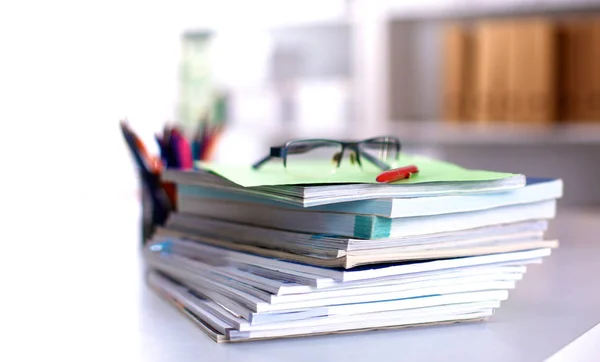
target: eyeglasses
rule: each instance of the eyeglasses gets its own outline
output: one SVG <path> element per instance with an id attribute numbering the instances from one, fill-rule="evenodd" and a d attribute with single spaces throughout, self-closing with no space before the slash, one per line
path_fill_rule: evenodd
<path id="1" fill-rule="evenodd" d="M 357 164 L 363 171 L 382 171 L 389 170 L 399 157 L 401 148 L 400 140 L 396 137 L 386 136 L 382 136 L 359 141 L 351 142 L 323 139 L 311 139 L 290 141 L 281 146 L 269 148 L 271 153 L 252 165 L 253 169 L 258 169 L 272 159 L 282 159 L 284 166 L 288 172 L 295 174 L 302 174 L 319 172 L 334 173 L 339 169 L 344 155 L 348 153 L 351 166 Z"/>

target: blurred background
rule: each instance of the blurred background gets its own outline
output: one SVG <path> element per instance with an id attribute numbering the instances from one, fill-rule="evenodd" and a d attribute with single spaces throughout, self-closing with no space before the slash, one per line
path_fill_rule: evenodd
<path id="1" fill-rule="evenodd" d="M 566 182 L 564 204 L 588 205 L 600 202 L 597 181 L 600 171 L 600 0 L 314 0 L 196 1 L 182 0 L 169 2 L 111 1 L 91 4 L 65 1 L 4 3 L 0 12 L 2 122 L 8 130 L 1 146 L 9 175 L 4 181 L 16 187 L 27 186 L 27 195 L 60 198 L 60 189 L 80 199 L 120 200 L 138 197 L 138 186 L 132 161 L 119 132 L 118 121 L 126 118 L 153 152 L 157 152 L 153 136 L 169 121 L 192 133 L 199 120 L 219 108 L 227 126 L 216 148 L 215 161 L 250 163 L 261 157 L 271 145 L 302 137 L 357 138 L 385 134 L 399 135 L 406 150 L 445 159 L 471 167 L 524 173 L 533 176 L 562 177 Z"/>
<path id="2" fill-rule="evenodd" d="M 215 161 L 247 163 L 262 157 L 271 145 L 299 137 L 363 138 L 387 133 L 400 137 L 405 149 L 472 167 L 564 178 L 566 194 L 559 204 L 585 206 L 600 203 L 600 53 L 600 0 L 219 0 L 107 0 L 96 2 L 65 0 L 0 1 L 0 191 L 3 244 L 0 283 L 16 298 L 7 298 L 0 312 L 0 320 L 13 340 L 21 335 L 23 343 L 7 342 L 17 355 L 36 353 L 46 357 L 52 352 L 76 356 L 97 357 L 114 353 L 139 355 L 139 331 L 146 329 L 138 303 L 146 303 L 138 272 L 140 187 L 133 161 L 120 132 L 119 121 L 126 118 L 153 153 L 158 151 L 154 136 L 167 123 L 175 123 L 192 133 L 200 118 L 220 114 L 226 126 L 215 151 Z M 98 348 L 97 340 L 114 348 Z"/>
<path id="3" fill-rule="evenodd" d="M 199 11 L 212 12 L 209 19 L 184 29 L 180 39 L 179 82 L 176 114 L 179 121 L 192 127 L 205 110 L 212 90 L 227 91 L 228 132 L 216 156 L 218 160 L 251 162 L 261 157 L 269 145 L 300 137 L 359 138 L 383 134 L 399 135 L 408 151 L 423 153 L 473 167 L 518 172 L 532 175 L 564 178 L 566 183 L 564 203 L 583 204 L 600 202 L 600 193 L 596 187 L 600 134 L 600 65 L 600 18 L 598 1 L 523 0 L 371 1 L 254 1 L 242 7 L 221 2 Z"/>
<path id="4" fill-rule="evenodd" d="M 566 194 L 559 204 L 585 206 L 600 203 L 600 96 L 600 0 L 217 0 L 107 0 L 95 2 L 68 0 L 0 1 L 0 193 L 4 260 L 0 264 L 1 284 L 17 298 L 6 298 L 0 317 L 11 338 L 22 336 L 23 343 L 5 343 L 19 355 L 33 352 L 47 357 L 50 352 L 89 357 L 128 353 L 139 355 L 136 339 L 145 328 L 139 305 L 145 302 L 138 272 L 140 187 L 133 161 L 120 132 L 119 121 L 126 118 L 153 153 L 158 151 L 154 136 L 167 123 L 175 123 L 192 133 L 201 117 L 220 115 L 226 127 L 215 151 L 215 161 L 249 163 L 263 156 L 271 145 L 300 137 L 361 138 L 388 133 L 400 137 L 406 150 L 437 157 L 471 167 L 564 178 Z M 97 340 L 114 348 L 98 348 Z"/>

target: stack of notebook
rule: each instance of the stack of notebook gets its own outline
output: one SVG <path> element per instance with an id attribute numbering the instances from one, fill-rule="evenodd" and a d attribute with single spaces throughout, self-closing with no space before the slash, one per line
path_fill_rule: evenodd
<path id="1" fill-rule="evenodd" d="M 555 216 L 556 200 L 562 196 L 562 180 L 526 178 L 522 175 L 464 169 L 455 165 L 428 159 L 416 159 L 421 171 L 416 177 L 393 184 L 379 185 L 361 176 L 344 180 L 301 180 L 272 169 L 259 172 L 243 167 L 204 164 L 199 171 L 167 171 L 164 179 L 177 183 L 178 209 L 147 243 L 143 254 L 149 267 L 148 282 L 194 320 L 216 341 L 238 341 L 345 332 L 481 320 L 491 316 L 525 272 L 527 264 L 538 263 L 557 246 L 557 241 L 543 238 L 549 222 Z"/>

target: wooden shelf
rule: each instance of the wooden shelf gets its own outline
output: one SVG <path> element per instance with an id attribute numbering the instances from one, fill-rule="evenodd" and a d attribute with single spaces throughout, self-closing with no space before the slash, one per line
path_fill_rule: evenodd
<path id="1" fill-rule="evenodd" d="M 503 16 L 547 14 L 568 12 L 573 13 L 594 10 L 600 10 L 600 2 L 596 0 L 499 0 L 495 1 L 451 0 L 387 0 L 383 6 L 385 12 L 391 20 L 417 20 L 463 18 L 490 16 Z"/>

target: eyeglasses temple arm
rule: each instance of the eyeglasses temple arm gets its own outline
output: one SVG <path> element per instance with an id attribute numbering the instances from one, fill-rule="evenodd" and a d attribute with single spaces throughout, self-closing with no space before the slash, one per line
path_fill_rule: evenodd
<path id="1" fill-rule="evenodd" d="M 272 157 L 271 155 L 268 155 L 266 156 L 257 162 L 252 165 L 253 170 L 254 169 L 257 169 L 263 165 L 265 163 L 269 161 Z"/>
<path id="2" fill-rule="evenodd" d="M 390 168 L 390 166 L 374 157 L 371 155 L 365 152 L 359 151 L 360 155 L 379 167 L 383 170 L 389 170 Z"/>

